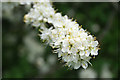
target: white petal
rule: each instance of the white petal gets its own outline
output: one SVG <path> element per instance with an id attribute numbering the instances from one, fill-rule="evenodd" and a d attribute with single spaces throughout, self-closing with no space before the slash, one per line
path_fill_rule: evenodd
<path id="1" fill-rule="evenodd" d="M 67 40 L 63 40 L 63 46 L 65 47 L 69 46 L 69 42 Z"/>
<path id="2" fill-rule="evenodd" d="M 44 19 L 43 18 L 43 16 L 41 16 L 37 19 L 40 20 Z"/>
<path id="3" fill-rule="evenodd" d="M 91 55 L 98 55 L 98 50 L 99 49 L 95 48 L 91 50 Z"/>
<path id="4" fill-rule="evenodd" d="M 80 48 L 79 46 L 80 50 L 84 50 L 84 47 L 81 46 Z"/>
<path id="5" fill-rule="evenodd" d="M 88 63 L 85 61 L 82 62 L 82 66 L 85 70 L 88 66 Z"/>
<path id="6" fill-rule="evenodd" d="M 88 41 L 91 41 L 93 39 L 92 35 L 89 35 L 87 38 Z"/>
<path id="7" fill-rule="evenodd" d="M 98 45 L 98 41 L 92 41 L 92 47 L 96 47 Z"/>
<path id="8" fill-rule="evenodd" d="M 58 57 L 61 57 L 61 53 L 58 53 Z"/>
<path id="9" fill-rule="evenodd" d="M 50 18 L 48 18 L 48 23 L 52 23 L 54 20 Z"/>
<path id="10" fill-rule="evenodd" d="M 38 25 L 39 27 L 41 23 L 38 21 L 34 21 L 36 22 L 33 22 L 32 26 L 38 27 Z"/>
<path id="11" fill-rule="evenodd" d="M 81 51 L 79 52 L 80 56 L 82 56 L 86 53 L 83 51 Z"/>
<path id="12" fill-rule="evenodd" d="M 78 63 L 75 63 L 74 68 L 74 69 L 78 69 L 80 66 L 81 65 L 79 61 Z"/>
<path id="13" fill-rule="evenodd" d="M 62 52 L 65 52 L 66 51 L 65 48 L 62 48 Z"/>
<path id="14" fill-rule="evenodd" d="M 85 50 L 85 56 L 87 56 L 88 57 L 90 53 L 91 52 L 87 50 L 86 52 Z"/>
<path id="15" fill-rule="evenodd" d="M 63 47 L 62 50 L 64 52 L 68 52 L 69 51 L 69 47 Z"/>

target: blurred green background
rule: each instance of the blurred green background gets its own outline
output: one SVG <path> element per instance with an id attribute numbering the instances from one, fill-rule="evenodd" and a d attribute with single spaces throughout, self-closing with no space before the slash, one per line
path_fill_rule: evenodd
<path id="1" fill-rule="evenodd" d="M 63 63 L 58 60 L 57 54 L 54 54 L 51 47 L 41 41 L 38 35 L 39 31 L 35 28 L 30 25 L 26 25 L 23 21 L 23 18 L 26 13 L 28 13 L 29 9 L 30 6 L 25 6 L 17 4 L 19 3 L 15 3 L 11 2 L 13 3 L 2 3 L 2 55 L 2 77 L 5 78 L 116 78 L 120 76 L 120 70 L 118 66 L 120 66 L 119 61 L 120 61 L 118 53 L 119 53 L 118 40 L 118 35 L 120 30 L 118 26 L 120 23 L 120 19 L 119 21 L 120 16 L 120 12 L 117 6 L 118 6 L 119 3 L 115 3 L 101 2 L 97 3 L 95 2 L 91 3 L 83 2 L 54 2 L 53 4 L 53 8 L 58 9 L 57 11 L 62 13 L 63 17 L 66 13 L 70 18 L 76 19 L 79 24 L 84 26 L 83 27 L 83 28 L 90 32 L 93 35 L 95 35 L 100 44 L 100 46 L 99 55 L 95 57 L 97 58 L 91 60 L 92 66 L 88 65 L 90 66 L 85 70 L 81 68 L 77 70 L 71 70 L 66 67 L 63 66 Z"/>

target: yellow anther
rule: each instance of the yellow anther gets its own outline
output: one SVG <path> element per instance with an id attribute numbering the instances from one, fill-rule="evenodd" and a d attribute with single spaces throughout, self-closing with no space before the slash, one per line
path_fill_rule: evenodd
<path id="1" fill-rule="evenodd" d="M 98 48 L 99 51 L 101 48 Z"/>
<path id="2" fill-rule="evenodd" d="M 69 47 L 70 49 L 70 46 Z"/>
<path id="3" fill-rule="evenodd" d="M 39 32 L 42 32 L 41 28 L 40 30 L 39 28 Z"/>
<path id="4" fill-rule="evenodd" d="M 26 15 L 23 17 L 26 18 Z"/>
<path id="5" fill-rule="evenodd" d="M 26 22 L 26 16 L 25 14 L 24 19 L 23 21 Z"/>
<path id="6" fill-rule="evenodd" d="M 71 38 L 69 37 L 68 37 L 69 39 Z"/>
<path id="7" fill-rule="evenodd" d="M 82 29 L 82 24 L 81 27 Z"/>
<path id="8" fill-rule="evenodd" d="M 68 33 L 71 34 L 71 32 Z"/>
<path id="9" fill-rule="evenodd" d="M 96 40 L 96 37 L 94 37 L 94 40 Z"/>
<path id="10" fill-rule="evenodd" d="M 78 23 L 76 22 L 75 22 L 76 24 Z"/>
<path id="11" fill-rule="evenodd" d="M 83 64 L 84 66 L 86 65 L 84 64 Z"/>

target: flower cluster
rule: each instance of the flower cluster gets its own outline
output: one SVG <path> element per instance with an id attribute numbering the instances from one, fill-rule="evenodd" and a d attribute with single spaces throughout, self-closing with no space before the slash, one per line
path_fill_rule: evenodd
<path id="1" fill-rule="evenodd" d="M 69 67 L 73 67 L 71 68 L 78 69 L 81 65 L 85 70 L 88 66 L 88 63 L 91 64 L 89 61 L 91 59 L 91 55 L 92 56 L 98 55 L 98 49 L 99 51 L 98 45 L 98 41 L 91 35 L 85 30 L 80 26 L 79 25 L 76 21 L 73 21 L 73 19 L 69 19 L 67 15 L 63 16 L 62 17 L 61 13 L 56 12 L 49 1 L 47 0 L 47 2 L 38 2 L 33 4 L 33 8 L 31 8 L 29 13 L 24 16 L 24 21 L 27 23 L 32 23 L 32 25 L 36 27 L 40 27 L 40 32 L 41 32 L 40 36 L 42 40 L 46 41 L 54 50 L 54 53 L 58 53 L 58 57 L 62 59 L 66 64 Z M 47 28 L 45 25 L 45 23 L 52 25 L 50 28 Z"/>

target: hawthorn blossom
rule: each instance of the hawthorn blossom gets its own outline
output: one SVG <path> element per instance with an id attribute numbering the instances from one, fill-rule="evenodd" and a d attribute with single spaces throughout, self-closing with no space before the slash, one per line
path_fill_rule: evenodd
<path id="1" fill-rule="evenodd" d="M 33 8 L 31 8 L 29 13 L 24 16 L 24 20 L 26 23 L 30 23 L 34 26 L 36 27 L 40 27 L 39 31 L 41 32 L 40 37 L 43 41 L 45 41 L 54 49 L 54 53 L 57 53 L 59 58 L 61 58 L 63 62 L 64 61 L 67 66 L 72 68 L 77 69 L 82 66 L 85 70 L 88 66 L 88 63 L 91 64 L 90 62 L 91 56 L 95 56 L 98 55 L 98 51 L 99 49 L 98 44 L 99 44 L 97 40 L 85 30 L 75 21 L 72 20 L 74 19 L 69 19 L 67 15 L 63 16 L 62 15 L 61 13 L 55 11 L 50 2 L 43 2 L 39 1 L 41 2 L 33 3 Z M 49 28 L 46 27 L 46 23 L 51 24 L 53 25 Z"/>

